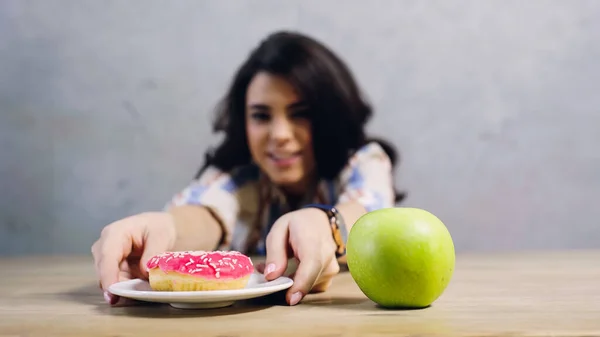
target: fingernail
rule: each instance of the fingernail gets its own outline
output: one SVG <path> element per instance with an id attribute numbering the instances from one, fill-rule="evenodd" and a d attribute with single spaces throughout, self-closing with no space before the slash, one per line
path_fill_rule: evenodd
<path id="1" fill-rule="evenodd" d="M 106 291 L 104 293 L 104 298 L 107 303 L 111 304 L 111 298 L 110 294 Z"/>
<path id="2" fill-rule="evenodd" d="M 291 306 L 295 305 L 300 302 L 300 301 L 302 298 L 302 294 L 301 292 L 297 292 L 293 294 L 292 295 L 290 299 L 290 304 Z"/>
<path id="3" fill-rule="evenodd" d="M 267 275 L 274 271 L 275 271 L 276 267 L 273 263 L 268 264 L 265 270 L 264 275 Z"/>

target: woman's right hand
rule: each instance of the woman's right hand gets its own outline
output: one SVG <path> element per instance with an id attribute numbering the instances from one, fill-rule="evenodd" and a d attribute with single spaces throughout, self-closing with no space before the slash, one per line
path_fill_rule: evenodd
<path id="1" fill-rule="evenodd" d="M 177 236 L 173 217 L 170 213 L 154 212 L 139 214 L 119 220 L 107 226 L 102 230 L 100 238 L 94 243 L 91 249 L 93 255 L 100 286 L 104 291 L 104 298 L 111 304 L 116 304 L 120 298 L 109 293 L 107 289 L 111 285 L 117 282 L 135 278 L 147 278 L 148 274 L 145 266 L 148 260 L 154 255 L 170 250 L 173 246 Z"/>

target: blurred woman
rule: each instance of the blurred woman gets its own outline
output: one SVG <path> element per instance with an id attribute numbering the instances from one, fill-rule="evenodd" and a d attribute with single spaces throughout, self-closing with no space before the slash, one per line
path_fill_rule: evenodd
<path id="1" fill-rule="evenodd" d="M 321 43 L 307 36 L 291 32 L 278 32 L 268 36 L 249 56 L 238 70 L 222 102 L 218 107 L 214 132 L 224 132 L 226 138 L 217 148 L 207 154 L 206 160 L 193 181 L 171 200 L 164 211 L 144 213 L 125 218 L 106 226 L 92 248 L 101 287 L 106 290 L 113 283 L 135 277 L 147 278 L 145 264 L 151 256 L 165 251 L 184 250 L 237 250 L 250 255 L 266 255 L 265 264 L 258 267 L 269 281 L 284 274 L 289 258 L 295 258 L 298 262 L 293 285 L 286 294 L 287 303 L 294 306 L 310 291 L 325 291 L 344 260 L 346 237 L 353 223 L 366 212 L 394 205 L 404 197 L 394 188 L 393 169 L 397 156 L 393 146 L 381 140 L 368 139 L 364 126 L 372 116 L 372 109 L 365 101 L 349 69 L 333 52 Z M 105 291 L 105 299 L 112 304 L 116 303 L 118 298 Z"/>

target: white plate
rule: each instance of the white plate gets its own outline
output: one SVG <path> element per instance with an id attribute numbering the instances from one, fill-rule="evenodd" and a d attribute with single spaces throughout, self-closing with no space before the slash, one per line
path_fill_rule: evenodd
<path id="1" fill-rule="evenodd" d="M 244 289 L 234 290 L 192 291 L 156 291 L 152 290 L 148 282 L 140 279 L 135 279 L 116 283 L 109 287 L 109 292 L 116 295 L 136 300 L 151 302 L 168 303 L 175 308 L 188 309 L 196 309 L 219 308 L 232 305 L 235 301 L 259 297 L 271 294 L 291 287 L 293 283 L 292 279 L 285 277 L 280 277 L 274 280 L 270 281 L 265 280 L 264 275 L 257 273 L 252 273 L 247 285 Z"/>

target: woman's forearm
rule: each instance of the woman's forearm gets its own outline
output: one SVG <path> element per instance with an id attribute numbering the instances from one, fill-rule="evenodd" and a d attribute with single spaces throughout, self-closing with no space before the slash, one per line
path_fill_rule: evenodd
<path id="1" fill-rule="evenodd" d="M 172 250 L 213 250 L 217 248 L 221 240 L 223 232 L 221 225 L 211 211 L 207 207 L 192 205 L 186 205 L 170 208 L 169 213 L 173 216 L 176 233 L 176 240 Z"/>

